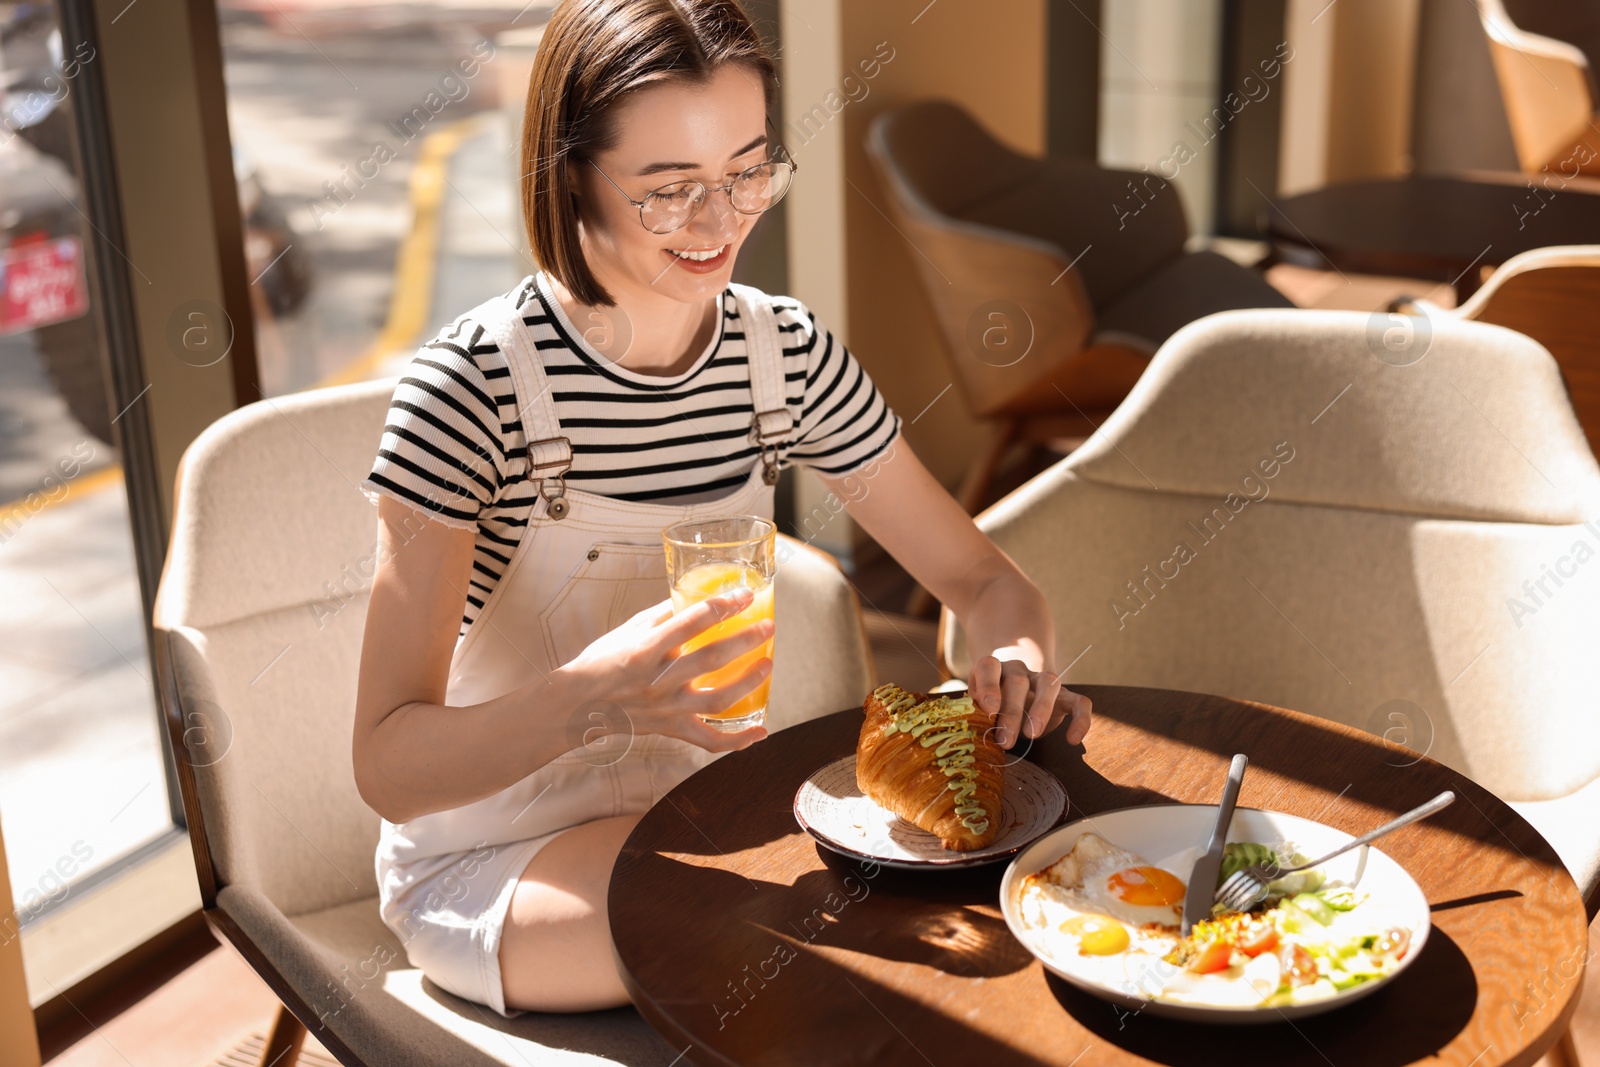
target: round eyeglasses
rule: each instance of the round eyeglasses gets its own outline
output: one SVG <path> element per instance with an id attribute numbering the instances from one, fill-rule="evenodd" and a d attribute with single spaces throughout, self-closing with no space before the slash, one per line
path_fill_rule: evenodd
<path id="1" fill-rule="evenodd" d="M 660 234 L 672 232 L 688 224 L 698 213 L 710 193 L 727 192 L 734 210 L 743 214 L 758 214 L 767 210 L 781 200 L 790 187 L 797 164 L 784 152 L 784 158 L 769 160 L 738 173 L 725 185 L 714 187 L 692 180 L 674 182 L 648 192 L 642 200 L 635 201 L 590 159 L 589 164 L 631 204 L 639 209 L 641 223 L 650 232 Z"/>

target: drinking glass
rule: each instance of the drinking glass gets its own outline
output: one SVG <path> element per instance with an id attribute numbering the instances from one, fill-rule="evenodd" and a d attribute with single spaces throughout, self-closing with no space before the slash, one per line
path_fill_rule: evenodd
<path id="1" fill-rule="evenodd" d="M 756 516 L 731 517 L 683 522 L 666 528 L 663 535 L 673 606 L 677 613 L 718 594 L 743 587 L 754 590 L 752 603 L 742 611 L 716 623 L 686 643 L 681 650 L 684 654 L 736 633 L 761 620 L 774 617 L 775 527 L 772 522 Z M 770 685 L 770 674 L 754 691 L 714 714 L 701 716 L 711 727 L 731 733 L 764 723 Z M 725 665 L 695 678 L 690 685 L 697 690 L 710 691 L 733 682 L 760 658 L 772 656 L 773 638 Z"/>

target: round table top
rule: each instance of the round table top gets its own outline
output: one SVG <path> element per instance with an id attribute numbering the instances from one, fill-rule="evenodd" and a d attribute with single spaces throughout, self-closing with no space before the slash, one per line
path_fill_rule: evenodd
<path id="1" fill-rule="evenodd" d="M 1342 271 L 1393 274 L 1455 282 L 1469 290 L 1475 288 L 1476 274 L 1466 278 L 1469 268 L 1497 265 L 1517 254 L 1540 246 L 1600 243 L 1600 184 L 1591 179 L 1567 180 L 1556 174 L 1531 182 L 1523 175 L 1481 175 L 1474 177 L 1416 176 L 1339 183 L 1278 200 L 1262 211 L 1267 231 L 1280 248 L 1308 248 Z"/>
<path id="2" fill-rule="evenodd" d="M 1578 889 L 1545 840 L 1501 800 L 1456 772 L 1370 734 L 1291 711 L 1213 696 L 1126 687 L 1085 686 L 1097 719 L 1083 746 L 1068 746 L 1058 730 L 1035 744 L 1027 757 L 1058 775 L 1069 794 L 1068 820 L 1143 803 L 1216 803 L 1234 751 L 1251 757 L 1239 804 L 1318 819 L 1352 833 L 1361 833 L 1449 788 L 1460 800 L 1437 816 L 1393 833 L 1379 846 L 1411 872 L 1429 900 L 1434 927 L 1419 957 L 1384 990 L 1321 1016 L 1241 1028 L 1208 1026 L 1128 1013 L 1052 977 L 1008 930 L 998 904 L 1005 863 L 957 870 L 906 871 L 855 863 L 822 848 L 795 823 L 791 801 L 811 771 L 854 750 L 862 716 L 857 708 L 798 725 L 709 764 L 646 813 L 620 854 L 610 885 L 609 916 L 620 970 L 639 1011 L 689 1059 L 700 1064 L 979 1064 L 1016 1062 L 1084 1067 L 1149 1063 L 1235 1066 L 1269 1053 L 1274 1065 L 1393 1067 L 1422 1061 L 1471 1067 L 1532 1064 L 1557 1039 L 1576 1006 L 1587 955 L 1587 919 Z"/>

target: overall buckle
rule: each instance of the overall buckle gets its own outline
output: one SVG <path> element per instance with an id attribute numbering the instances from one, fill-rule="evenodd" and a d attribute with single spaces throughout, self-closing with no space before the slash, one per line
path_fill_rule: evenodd
<path id="1" fill-rule="evenodd" d="M 540 497 L 546 501 L 548 517 L 558 521 L 569 515 L 570 507 L 564 495 L 565 489 L 565 474 L 570 467 L 573 454 L 569 438 L 563 436 L 529 442 L 527 446 L 530 474 L 538 480 Z M 549 482 L 554 482 L 554 492 L 550 490 Z"/>
<path id="2" fill-rule="evenodd" d="M 779 479 L 777 444 L 793 430 L 795 423 L 794 415 L 786 407 L 756 413 L 752 420 L 749 440 L 760 448 L 760 454 L 763 467 L 763 481 L 768 485 L 775 485 Z"/>

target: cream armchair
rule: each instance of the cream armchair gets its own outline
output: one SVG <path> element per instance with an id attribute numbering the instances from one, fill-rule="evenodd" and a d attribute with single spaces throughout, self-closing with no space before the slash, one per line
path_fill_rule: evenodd
<path id="1" fill-rule="evenodd" d="M 1207 317 L 1180 330 L 1163 346 L 1123 405 L 1083 447 L 983 513 L 978 523 L 1041 585 L 1051 602 L 1069 682 L 1126 684 L 1211 692 L 1289 707 L 1389 735 L 1459 770 L 1511 802 L 1553 845 L 1595 911 L 1600 870 L 1600 659 L 1600 473 L 1566 398 L 1555 362 L 1536 342 L 1504 328 L 1443 317 L 1418 321 L 1411 347 L 1395 346 L 1391 321 L 1354 312 L 1236 311 Z M 946 616 L 940 645 L 949 671 L 965 676 L 970 658 L 962 634 Z"/>
<path id="2" fill-rule="evenodd" d="M 494 1063 L 669 1065 L 678 1056 L 631 1008 L 583 1015 L 526 1014 L 511 1021 L 435 987 L 407 962 L 404 946 L 379 919 L 374 862 L 380 820 L 357 795 L 350 755 L 358 661 L 374 557 L 377 512 L 357 489 L 375 455 L 393 380 L 310 392 L 250 405 L 220 420 L 192 443 L 181 468 L 173 536 L 155 615 L 158 666 L 207 920 L 265 979 L 285 1004 L 261 1062 L 290 1067 L 308 1027 L 345 1065 L 483 1067 Z M 769 720 L 775 729 L 857 703 L 873 675 L 854 591 L 830 557 L 789 540 L 780 552 L 775 665 Z"/>

